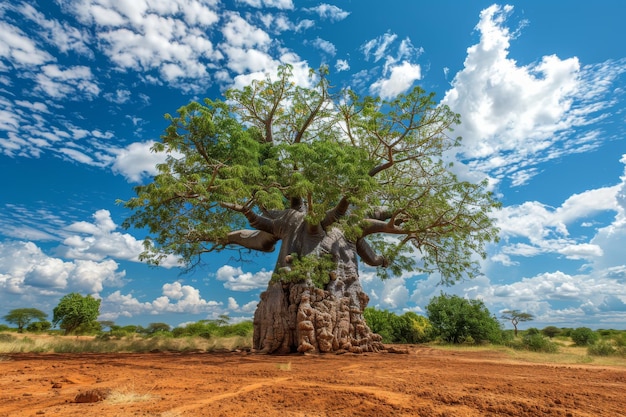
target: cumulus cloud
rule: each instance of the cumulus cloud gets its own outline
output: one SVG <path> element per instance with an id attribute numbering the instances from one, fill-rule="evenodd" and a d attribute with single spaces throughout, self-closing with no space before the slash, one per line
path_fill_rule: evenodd
<path id="1" fill-rule="evenodd" d="M 250 291 L 265 288 L 271 278 L 272 272 L 264 269 L 255 273 L 246 272 L 244 273 L 241 267 L 233 267 L 229 265 L 224 265 L 217 270 L 216 277 L 218 281 L 224 281 L 224 287 L 233 291 Z"/>
<path id="2" fill-rule="evenodd" d="M 391 66 L 388 70 L 388 78 L 381 79 L 373 83 L 370 89 L 371 92 L 378 95 L 384 99 L 390 99 L 395 97 L 400 94 L 405 92 L 411 88 L 415 81 L 421 79 L 421 69 L 420 65 L 412 64 L 408 62 L 403 62 L 402 64 Z"/>
<path id="3" fill-rule="evenodd" d="M 166 154 L 153 152 L 151 151 L 154 141 L 148 141 L 144 142 L 138 142 L 130 144 L 124 148 L 114 150 L 115 158 L 111 168 L 114 173 L 123 175 L 129 182 L 139 182 L 145 177 L 149 177 L 157 174 L 156 166 L 166 161 Z M 175 153 L 169 155 L 177 159 L 183 155 Z"/>
<path id="4" fill-rule="evenodd" d="M 409 38 L 403 39 L 397 47 L 394 44 L 398 37 L 395 33 L 387 32 L 385 34 L 366 42 L 360 47 L 366 60 L 372 60 L 376 62 L 384 59 L 384 64 L 381 76 L 370 85 L 370 93 L 377 95 L 384 99 L 390 99 L 395 97 L 399 94 L 404 93 L 411 88 L 416 81 L 422 79 L 421 66 L 413 61 L 423 52 L 421 48 L 415 48 Z"/>
<path id="5" fill-rule="evenodd" d="M 340 72 L 342 71 L 346 71 L 350 69 L 350 66 L 347 60 L 339 59 L 336 62 L 335 67 L 336 71 Z"/>
<path id="6" fill-rule="evenodd" d="M 612 245 L 601 242 L 604 231 L 620 229 L 622 208 L 618 203 L 618 197 L 624 186 L 623 182 L 615 186 L 598 188 L 570 196 L 560 207 L 553 208 L 536 201 L 529 201 L 519 205 L 507 206 L 494 213 L 495 219 L 505 243 L 501 249 L 503 257 L 495 257 L 491 259 L 511 263 L 509 256 L 535 256 L 539 254 L 554 253 L 562 254 L 572 259 L 585 259 L 589 261 L 598 261 L 606 256 L 605 251 L 611 251 Z M 579 225 L 592 216 L 607 212 L 616 212 L 617 216 L 613 224 L 599 230 L 598 235 L 589 242 L 579 241 L 570 236 L 568 227 Z"/>
<path id="7" fill-rule="evenodd" d="M 554 55 L 544 56 L 537 62 L 522 66 L 509 56 L 509 48 L 514 35 L 505 24 L 508 16 L 512 13 L 514 7 L 494 5 L 482 11 L 476 29 L 480 34 L 480 42 L 468 48 L 463 70 L 456 74 L 452 82 L 452 87 L 441 101 L 462 115 L 462 123 L 454 132 L 465 139 L 460 156 L 469 161 L 473 169 L 492 173 L 497 176 L 511 175 L 514 185 L 522 185 L 537 173 L 534 164 L 570 153 L 586 151 L 595 147 L 602 138 L 595 132 L 579 132 L 574 130 L 597 120 L 599 110 L 610 105 L 609 86 L 616 77 L 625 70 L 623 64 L 613 64 L 611 68 L 583 68 L 576 57 L 562 59 Z"/>
<path id="8" fill-rule="evenodd" d="M 173 313 L 199 314 L 204 313 L 208 315 L 223 314 L 223 303 L 202 298 L 198 289 L 189 285 L 184 285 L 179 282 L 172 283 L 167 283 L 162 286 L 162 295 L 151 301 L 139 301 L 136 297 L 131 294 L 124 294 L 118 290 L 103 298 L 101 309 L 102 313 L 101 317 L 112 320 L 122 317 L 130 317 L 143 314 L 149 314 L 154 315 L 158 314 Z"/>
<path id="9" fill-rule="evenodd" d="M 47 255 L 33 242 L 0 242 L 0 291 L 6 293 L 13 293 L 20 296 L 47 295 L 55 295 L 63 292 L 74 291 L 98 294 L 107 286 L 122 286 L 125 272 L 119 270 L 119 266 L 114 260 L 94 261 L 81 260 L 69 261 Z"/>

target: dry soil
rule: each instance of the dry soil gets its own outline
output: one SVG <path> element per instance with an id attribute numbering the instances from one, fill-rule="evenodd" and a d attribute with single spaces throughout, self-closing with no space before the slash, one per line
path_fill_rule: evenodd
<path id="1" fill-rule="evenodd" d="M 208 353 L 204 352 L 184 353 L 163 352 L 142 354 L 0 354 L 0 416 L 255 416 L 510 416 L 626 416 L 626 368 L 586 365 L 533 364 L 513 361 L 503 352 L 451 351 L 414 346 L 408 348 L 408 354 L 386 353 L 367 354 L 270 356 L 243 352 Z M 89 391 L 108 398 L 95 402 L 77 402 L 77 398 L 89 399 Z"/>

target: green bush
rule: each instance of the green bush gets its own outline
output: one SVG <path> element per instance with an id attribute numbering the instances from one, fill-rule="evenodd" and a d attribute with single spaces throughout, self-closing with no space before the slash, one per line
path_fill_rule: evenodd
<path id="1" fill-rule="evenodd" d="M 558 347 L 555 343 L 544 337 L 544 336 L 537 332 L 538 333 L 526 334 L 522 339 L 522 344 L 525 349 L 536 352 L 555 353 L 558 351 Z"/>
<path id="2" fill-rule="evenodd" d="M 42 320 L 42 321 L 33 322 L 27 325 L 26 330 L 29 332 L 39 333 L 40 332 L 44 332 L 48 330 L 52 327 L 52 323 L 46 320 Z"/>
<path id="3" fill-rule="evenodd" d="M 4 343 L 8 343 L 16 341 L 17 339 L 14 335 L 7 333 L 0 333 L 0 342 Z"/>
<path id="4" fill-rule="evenodd" d="M 617 354 L 617 349 L 609 341 L 602 340 L 588 347 L 588 354 L 595 356 L 609 356 Z"/>
<path id="5" fill-rule="evenodd" d="M 548 326 L 541 330 L 542 334 L 550 338 L 552 338 L 562 333 L 562 330 L 555 326 Z"/>
<path id="6" fill-rule="evenodd" d="M 587 346 L 592 345 L 599 339 L 599 335 L 595 332 L 589 328 L 585 327 L 580 327 L 575 329 L 571 332 L 570 336 L 574 343 L 578 346 Z"/>
<path id="7" fill-rule="evenodd" d="M 407 312 L 400 316 L 392 312 L 385 310 L 379 310 L 369 307 L 363 313 L 366 322 L 372 331 L 380 335 L 383 339 L 383 343 L 424 343 L 432 340 L 432 327 L 428 319 L 413 312 Z"/>
<path id="8" fill-rule="evenodd" d="M 489 311 L 481 300 L 468 300 L 455 295 L 451 296 L 442 294 L 438 297 L 433 297 L 427 306 L 428 318 L 433 327 L 435 334 L 445 342 L 450 343 L 463 343 L 471 337 L 477 344 L 485 342 L 502 343 L 502 330 L 500 322 Z"/>
<path id="9" fill-rule="evenodd" d="M 533 333 L 529 334 L 527 333 L 520 339 L 510 339 L 503 344 L 506 346 L 518 350 L 526 350 L 535 352 L 554 353 L 558 352 L 559 346 L 539 333 Z"/>

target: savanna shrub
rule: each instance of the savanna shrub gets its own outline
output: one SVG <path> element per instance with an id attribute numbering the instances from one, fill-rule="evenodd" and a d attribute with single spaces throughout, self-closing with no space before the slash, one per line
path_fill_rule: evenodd
<path id="1" fill-rule="evenodd" d="M 470 300 L 454 295 L 443 294 L 432 298 L 426 308 L 429 320 L 433 327 L 434 334 L 446 343 L 463 343 L 470 337 L 477 343 L 489 342 L 494 343 L 502 343 L 502 330 L 500 322 L 492 315 L 481 300 Z"/>
<path id="2" fill-rule="evenodd" d="M 616 348 L 609 342 L 604 340 L 602 340 L 590 346 L 589 346 L 587 350 L 589 355 L 598 356 L 608 356 L 615 355 L 617 352 Z"/>
<path id="3" fill-rule="evenodd" d="M 592 345 L 599 339 L 599 335 L 595 332 L 589 328 L 585 327 L 580 327 L 575 329 L 571 332 L 570 336 L 574 343 L 578 346 L 587 346 Z"/>
<path id="4" fill-rule="evenodd" d="M 548 326 L 541 330 L 542 334 L 550 338 L 552 338 L 562 333 L 562 330 L 555 326 Z"/>
<path id="5" fill-rule="evenodd" d="M 544 336 L 537 332 L 537 333 L 526 334 L 522 339 L 522 345 L 524 349 L 536 352 L 555 353 L 558 351 L 558 347 L 555 343 L 544 337 Z"/>
<path id="6" fill-rule="evenodd" d="M 7 333 L 0 333 L 0 342 L 7 343 L 13 342 L 17 340 L 17 339 L 14 335 Z"/>

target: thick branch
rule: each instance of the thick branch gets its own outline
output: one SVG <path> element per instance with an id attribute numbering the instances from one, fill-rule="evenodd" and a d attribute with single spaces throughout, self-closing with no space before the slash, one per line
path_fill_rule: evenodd
<path id="1" fill-rule="evenodd" d="M 248 207 L 230 203 L 220 203 L 221 206 L 244 214 L 248 221 L 251 227 L 266 232 L 270 234 L 274 234 L 274 220 L 263 216 L 260 216 L 255 213 Z"/>
<path id="2" fill-rule="evenodd" d="M 410 232 L 401 228 L 397 228 L 394 221 L 383 221 L 375 219 L 366 219 L 366 225 L 363 229 L 361 236 L 364 237 L 373 234 L 377 233 L 396 234 L 409 234 Z"/>
<path id="3" fill-rule="evenodd" d="M 344 196 L 336 206 L 332 209 L 327 211 L 326 215 L 321 224 L 324 229 L 325 229 L 337 221 L 344 216 L 349 208 L 349 203 L 347 197 Z"/>
<path id="4" fill-rule="evenodd" d="M 365 239 L 357 239 L 356 245 L 357 253 L 366 264 L 370 266 L 379 266 L 386 267 L 388 266 L 388 262 L 386 258 L 380 255 L 375 253 L 374 251 Z"/>
<path id="5" fill-rule="evenodd" d="M 280 239 L 269 233 L 259 230 L 238 230 L 228 234 L 227 241 L 228 244 L 236 244 L 252 250 L 256 250 L 264 252 L 272 252 L 275 248 L 275 244 Z"/>

